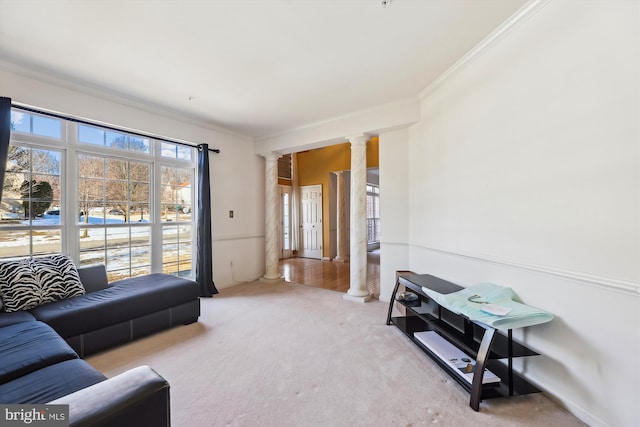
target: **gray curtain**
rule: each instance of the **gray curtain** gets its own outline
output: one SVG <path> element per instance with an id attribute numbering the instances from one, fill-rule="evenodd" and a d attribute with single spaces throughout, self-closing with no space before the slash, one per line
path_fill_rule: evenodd
<path id="1" fill-rule="evenodd" d="M 11 125 L 11 98 L 4 97 L 0 97 L 0 201 L 2 197 L 2 191 L 4 184 L 4 180 L 10 139 Z"/>
<path id="2" fill-rule="evenodd" d="M 204 297 L 210 297 L 218 292 L 213 282 L 212 253 L 211 212 L 210 178 L 209 163 L 209 149 L 207 144 L 200 144 L 198 147 L 198 155 L 197 168 L 198 180 L 197 245 L 196 280 L 200 286 L 200 294 Z"/>

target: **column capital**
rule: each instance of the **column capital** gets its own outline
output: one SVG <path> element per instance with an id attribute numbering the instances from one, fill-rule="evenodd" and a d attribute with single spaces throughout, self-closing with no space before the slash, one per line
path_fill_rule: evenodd
<path id="1" fill-rule="evenodd" d="M 260 153 L 260 155 L 266 159 L 276 160 L 280 158 L 282 155 L 282 154 L 275 152 L 269 152 L 267 153 Z"/>
<path id="2" fill-rule="evenodd" d="M 364 144 L 368 141 L 369 137 L 367 134 L 361 133 L 363 134 L 358 134 L 347 136 L 346 139 L 353 145 Z"/>

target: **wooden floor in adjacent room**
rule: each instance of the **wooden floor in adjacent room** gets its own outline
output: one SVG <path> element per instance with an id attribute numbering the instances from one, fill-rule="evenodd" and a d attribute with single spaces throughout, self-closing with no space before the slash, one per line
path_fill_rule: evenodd
<path id="1" fill-rule="evenodd" d="M 279 270 L 280 274 L 289 282 L 302 284 L 341 292 L 345 292 L 349 289 L 350 283 L 350 262 L 343 263 L 306 258 L 289 258 L 280 261 Z M 375 250 L 367 253 L 367 288 L 376 298 L 379 297 L 380 281 L 380 257 L 379 250 Z"/>

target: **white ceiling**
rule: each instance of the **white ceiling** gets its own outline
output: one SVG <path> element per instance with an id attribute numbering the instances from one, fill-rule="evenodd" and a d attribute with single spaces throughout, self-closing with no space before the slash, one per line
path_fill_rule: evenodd
<path id="1" fill-rule="evenodd" d="M 253 137 L 265 137 L 282 131 L 323 121 L 352 112 L 413 97 L 522 6 L 527 0 L 394 0 L 385 8 L 378 0 L 12 0 L 0 0 L 0 60 L 32 71 L 109 92 L 137 103 L 142 103 L 213 124 Z"/>

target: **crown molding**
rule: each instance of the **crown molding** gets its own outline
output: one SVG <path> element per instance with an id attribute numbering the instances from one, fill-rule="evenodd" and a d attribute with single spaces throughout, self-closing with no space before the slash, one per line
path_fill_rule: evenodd
<path id="1" fill-rule="evenodd" d="M 261 142 L 267 140 L 274 139 L 310 130 L 334 123 L 347 120 L 360 118 L 369 115 L 396 109 L 402 106 L 418 104 L 419 98 L 415 96 L 410 97 L 382 104 L 377 105 L 363 109 L 352 111 L 342 115 L 336 116 L 319 121 L 287 129 L 270 134 L 261 136 L 255 138 L 255 142 Z"/>
<path id="2" fill-rule="evenodd" d="M 82 81 L 73 80 L 54 72 L 32 65 L 0 57 L 0 72 L 4 71 L 35 80 L 47 84 L 51 84 L 59 87 L 119 104 L 156 115 L 213 131 L 248 140 L 253 142 L 254 138 L 248 135 L 233 131 L 201 118 L 132 97 L 116 90 Z M 99 120 L 96 118 L 86 118 L 95 121 Z M 41 108 L 41 106 L 32 106 L 36 108 Z M 68 112 L 57 112 L 64 114 Z"/>
<path id="3" fill-rule="evenodd" d="M 424 89 L 419 93 L 418 98 L 422 100 L 464 68 L 478 57 L 495 45 L 527 20 L 538 12 L 552 0 L 531 0 L 523 6 L 513 15 L 493 31 L 478 44 L 457 61 Z"/>

